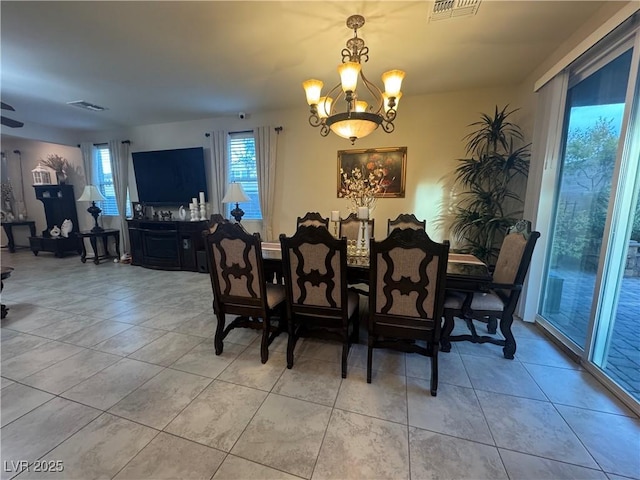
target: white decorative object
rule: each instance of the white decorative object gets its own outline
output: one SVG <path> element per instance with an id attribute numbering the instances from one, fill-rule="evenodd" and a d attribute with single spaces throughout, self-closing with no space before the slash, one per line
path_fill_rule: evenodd
<path id="1" fill-rule="evenodd" d="M 204 204 L 205 202 L 205 195 L 203 191 L 199 192 L 199 202 L 200 204 Z"/>
<path id="2" fill-rule="evenodd" d="M 184 207 L 184 206 L 181 205 L 179 209 L 179 217 L 181 221 L 185 221 L 186 219 L 186 211 Z"/>
<path id="3" fill-rule="evenodd" d="M 51 170 L 47 168 L 40 164 L 36 168 L 32 170 L 33 182 L 34 185 L 51 185 Z"/>
<path id="4" fill-rule="evenodd" d="M 200 220 L 206 220 L 206 205 L 205 203 L 201 203 L 200 206 Z"/>
<path id="5" fill-rule="evenodd" d="M 51 237 L 56 238 L 60 236 L 61 232 L 60 228 L 54 225 L 54 226 L 49 232 L 51 236 Z"/>
<path id="6" fill-rule="evenodd" d="M 198 221 L 198 213 L 197 204 L 195 203 L 190 203 L 190 221 Z"/>
<path id="7" fill-rule="evenodd" d="M 60 233 L 62 237 L 68 238 L 70 232 L 72 231 L 73 227 L 73 222 L 69 219 L 65 219 L 62 224 L 61 226 Z"/>
<path id="8" fill-rule="evenodd" d="M 357 214 L 359 219 L 362 220 L 368 220 L 369 216 L 369 211 L 368 207 L 364 206 L 360 207 L 358 207 L 358 211 Z"/>

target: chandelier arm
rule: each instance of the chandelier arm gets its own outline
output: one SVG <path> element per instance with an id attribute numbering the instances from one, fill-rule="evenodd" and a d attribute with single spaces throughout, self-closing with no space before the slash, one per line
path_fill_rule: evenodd
<path id="1" fill-rule="evenodd" d="M 316 127 L 321 126 L 324 122 L 319 117 L 316 113 L 312 113 L 309 117 L 309 122 L 311 126 Z"/>
<path id="2" fill-rule="evenodd" d="M 362 79 L 365 86 L 374 99 L 376 100 L 377 106 L 376 110 L 371 113 L 379 114 L 383 109 L 384 102 L 383 98 L 383 94 L 380 88 L 372 82 L 368 80 L 364 74 L 361 69 L 360 74 Z"/>
<path id="3" fill-rule="evenodd" d="M 320 133 L 322 137 L 326 137 L 330 132 L 330 128 L 325 124 L 327 123 L 323 123 L 321 127 Z"/>
<path id="4" fill-rule="evenodd" d="M 382 129 L 387 133 L 390 133 L 394 131 L 395 129 L 395 125 L 394 127 L 393 121 L 389 121 L 385 119 L 384 119 L 381 124 Z"/>

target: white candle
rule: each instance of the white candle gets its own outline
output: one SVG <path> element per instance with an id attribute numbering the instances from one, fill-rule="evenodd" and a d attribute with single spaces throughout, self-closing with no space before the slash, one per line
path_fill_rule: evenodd
<path id="1" fill-rule="evenodd" d="M 368 207 L 358 207 L 358 218 L 361 220 L 367 220 L 369 215 L 369 211 Z"/>
<path id="2" fill-rule="evenodd" d="M 337 222 L 340 221 L 340 212 L 338 211 L 331 211 L 331 221 Z"/>
<path id="3" fill-rule="evenodd" d="M 205 202 L 205 196 L 203 191 L 199 192 L 199 198 L 200 204 L 204 204 Z"/>
<path id="4" fill-rule="evenodd" d="M 192 200 L 192 204 L 193 202 L 194 206 L 197 206 L 198 205 L 198 201 L 197 198 L 193 197 Z"/>

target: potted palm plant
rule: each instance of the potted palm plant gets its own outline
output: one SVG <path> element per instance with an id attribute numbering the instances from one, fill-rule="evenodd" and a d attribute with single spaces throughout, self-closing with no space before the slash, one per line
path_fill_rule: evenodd
<path id="1" fill-rule="evenodd" d="M 460 195 L 461 200 L 454 208 L 451 230 L 461 246 L 460 251 L 473 254 L 490 265 L 495 263 L 500 245 L 507 228 L 512 225 L 521 217 L 523 201 L 518 192 L 521 183 L 517 179 L 527 179 L 530 156 L 530 144 L 524 144 L 524 137 L 519 126 L 509 121 L 509 117 L 517 110 L 507 111 L 508 105 L 500 110 L 496 107 L 493 116 L 483 113 L 480 120 L 469 125 L 476 129 L 465 137 L 467 158 L 459 159 L 460 164 L 455 170 L 455 182 L 465 190 Z"/>

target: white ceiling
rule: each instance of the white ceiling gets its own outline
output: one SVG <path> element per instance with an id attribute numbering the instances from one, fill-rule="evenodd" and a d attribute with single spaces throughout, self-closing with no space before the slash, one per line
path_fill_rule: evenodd
<path id="1" fill-rule="evenodd" d="M 405 96 L 487 86 L 510 85 L 522 82 L 540 63 L 605 3 L 592 1 L 483 1 L 476 16 L 428 23 L 432 2 L 361 1 L 311 2 L 290 1 L 118 2 L 1 1 L 1 100 L 12 105 L 17 111 L 2 114 L 23 122 L 74 130 L 102 130 L 138 125 L 182 121 L 294 107 L 307 108 L 301 82 L 311 77 L 325 80 L 325 88 L 339 81 L 335 68 L 341 60 L 340 51 L 352 33 L 345 25 L 346 18 L 355 12 L 366 17 L 366 25 L 358 32 L 370 49 L 370 61 L 362 68 L 370 79 L 378 80 L 382 72 L 396 67 L 408 72 L 402 88 Z M 89 112 L 65 104 L 80 99 L 108 108 L 104 113 Z M 3 133 L 13 133 L 3 126 Z"/>

